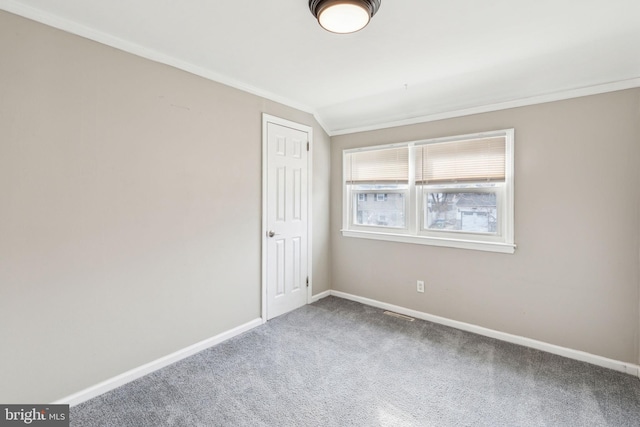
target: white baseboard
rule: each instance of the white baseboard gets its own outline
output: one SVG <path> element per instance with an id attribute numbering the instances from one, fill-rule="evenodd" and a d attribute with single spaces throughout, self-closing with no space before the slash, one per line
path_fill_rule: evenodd
<path id="1" fill-rule="evenodd" d="M 331 290 L 328 290 L 312 296 L 311 300 L 311 304 L 312 303 L 316 302 L 331 295 Z"/>
<path id="2" fill-rule="evenodd" d="M 116 376 L 90 387 L 56 401 L 52 404 L 67 404 L 74 406 L 121 386 L 146 375 L 197 353 L 243 333 L 263 324 L 262 318 L 259 318 L 222 333 L 187 347 Z"/>
<path id="3" fill-rule="evenodd" d="M 328 290 L 313 296 L 311 302 L 315 302 L 329 296 L 333 296 L 358 302 L 367 305 L 448 326 L 458 329 L 543 351 L 640 377 L 640 365 L 628 363 L 523 337 L 502 332 L 398 306 L 334 290 Z M 128 371 L 73 394 L 51 403 L 54 404 L 67 404 L 74 406 L 84 402 L 146 375 L 243 333 L 263 324 L 262 317 L 254 320 L 153 361 Z"/>
<path id="4" fill-rule="evenodd" d="M 555 345 L 520 336 L 502 332 L 422 312 L 338 291 L 330 290 L 331 295 L 386 310 L 396 312 L 401 314 L 466 331 L 535 349 L 618 371 L 640 377 L 640 365 L 633 364 L 603 357 L 585 352 Z"/>

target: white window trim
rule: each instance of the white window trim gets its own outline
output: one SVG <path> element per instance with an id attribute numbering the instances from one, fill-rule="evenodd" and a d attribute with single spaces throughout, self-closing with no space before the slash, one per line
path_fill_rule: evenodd
<path id="1" fill-rule="evenodd" d="M 363 225 L 355 223 L 353 216 L 348 213 L 352 213 L 354 214 L 353 205 L 356 201 L 357 195 L 362 193 L 371 194 L 400 194 L 404 195 L 405 201 L 405 216 L 409 209 L 409 191 L 405 189 L 400 190 L 388 189 L 382 190 L 356 190 L 351 192 L 352 196 L 350 202 L 350 212 L 347 213 L 347 224 L 349 224 L 348 229 L 352 231 L 367 231 L 376 233 L 381 231 L 385 232 L 390 229 L 392 234 L 405 234 L 410 232 L 407 222 L 408 220 L 405 221 L 405 227 L 386 227 L 371 225 Z"/>
<path id="2" fill-rule="evenodd" d="M 498 209 L 500 213 L 498 217 L 498 225 L 496 233 L 477 233 L 465 231 L 459 231 L 449 230 L 451 231 L 429 229 L 425 228 L 424 219 L 424 211 L 420 212 L 418 235 L 429 237 L 442 238 L 446 238 L 458 240 L 460 236 L 467 236 L 471 235 L 475 236 L 474 241 L 484 241 L 496 243 L 501 243 L 506 239 L 502 236 L 506 233 L 506 227 L 507 223 L 505 219 L 508 213 L 506 206 L 506 186 L 503 182 L 495 187 L 463 188 L 458 189 L 449 187 L 441 188 L 429 188 L 435 192 L 452 193 L 458 192 L 471 193 L 496 193 Z M 424 195 L 430 189 L 421 188 L 417 195 L 419 207 L 424 207 Z"/>
<path id="3" fill-rule="evenodd" d="M 343 150 L 343 227 L 341 231 L 344 237 L 350 237 L 435 246 L 514 254 L 516 246 L 514 240 L 514 129 L 504 129 L 495 131 L 439 138 L 353 149 Z M 420 216 L 422 197 L 422 190 L 415 185 L 415 180 L 410 178 L 407 194 L 407 223 L 405 229 L 384 229 L 377 227 L 355 227 L 351 218 L 353 211 L 353 197 L 347 189 L 346 180 L 346 164 L 344 160 L 347 154 L 365 150 L 380 149 L 405 146 L 412 146 L 432 143 L 453 141 L 463 139 L 483 138 L 504 136 L 506 140 L 505 149 L 505 189 L 501 193 L 502 201 L 501 234 L 498 242 L 495 236 L 480 235 L 479 239 L 470 239 L 473 233 L 444 233 L 440 235 L 433 235 L 440 232 L 423 232 Z M 411 178 L 415 177 L 414 162 L 410 156 L 409 165 L 409 174 Z M 452 235 L 459 234 L 460 238 Z"/>

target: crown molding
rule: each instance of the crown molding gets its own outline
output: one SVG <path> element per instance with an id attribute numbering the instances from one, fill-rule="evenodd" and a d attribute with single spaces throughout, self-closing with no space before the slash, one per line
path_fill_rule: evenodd
<path id="1" fill-rule="evenodd" d="M 383 129 L 416 124 L 483 113 L 539 104 L 558 101 L 640 87 L 640 77 L 636 78 L 628 79 L 595 85 L 559 91 L 551 93 L 516 99 L 508 101 L 477 106 L 468 108 L 418 116 L 407 119 L 384 122 L 372 125 L 330 131 L 330 136 L 336 136 Z"/>
<path id="2" fill-rule="evenodd" d="M 0 9 L 43 24 L 117 49 L 149 60 L 167 65 L 222 84 L 287 106 L 311 114 L 315 112 L 311 107 L 245 83 L 229 76 L 217 73 L 194 64 L 174 57 L 165 53 L 119 38 L 83 25 L 74 21 L 59 16 L 12 0 L 0 0 Z"/>
<path id="3" fill-rule="evenodd" d="M 314 108 L 248 84 L 226 75 L 220 74 L 156 50 L 107 34 L 54 14 L 11 0 L 0 0 L 0 9 L 20 16 L 137 56 L 170 66 L 216 82 L 298 110 L 312 115 L 320 126 L 330 137 L 422 123 L 514 108 L 575 98 L 640 87 L 640 77 L 577 88 L 490 104 L 480 105 L 468 108 L 426 114 L 400 120 L 389 120 L 365 126 L 337 129 L 333 129 Z"/>

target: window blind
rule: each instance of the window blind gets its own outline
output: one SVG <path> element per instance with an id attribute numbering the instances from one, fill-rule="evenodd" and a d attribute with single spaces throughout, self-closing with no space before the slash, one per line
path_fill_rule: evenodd
<path id="1" fill-rule="evenodd" d="M 506 137 L 493 137 L 487 138 L 427 144 L 416 147 L 416 184 L 438 184 L 475 181 L 480 182 L 504 182 L 505 178 Z"/>
<path id="2" fill-rule="evenodd" d="M 377 150 L 359 151 L 346 154 L 346 180 L 347 184 L 366 184 L 389 183 L 407 184 L 409 179 L 408 174 L 408 147 L 404 147 L 390 148 Z"/>

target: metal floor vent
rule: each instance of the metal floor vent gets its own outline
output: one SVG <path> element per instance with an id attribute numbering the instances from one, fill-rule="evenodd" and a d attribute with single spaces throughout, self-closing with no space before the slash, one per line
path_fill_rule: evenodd
<path id="1" fill-rule="evenodd" d="M 389 311 L 384 311 L 384 313 L 383 314 L 394 317 L 403 319 L 409 321 L 413 322 L 415 319 L 409 316 Z"/>

